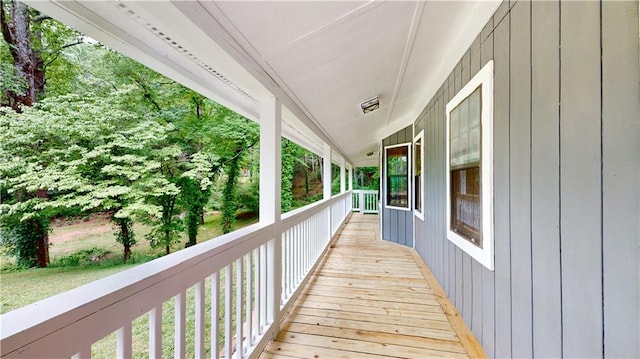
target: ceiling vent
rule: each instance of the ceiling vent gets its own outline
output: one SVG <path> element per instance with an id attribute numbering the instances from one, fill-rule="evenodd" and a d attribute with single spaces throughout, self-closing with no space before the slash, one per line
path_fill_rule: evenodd
<path id="1" fill-rule="evenodd" d="M 366 114 L 375 110 L 379 109 L 380 105 L 379 101 L 379 97 L 380 96 L 376 95 L 363 101 L 360 105 L 361 108 L 364 114 Z"/>

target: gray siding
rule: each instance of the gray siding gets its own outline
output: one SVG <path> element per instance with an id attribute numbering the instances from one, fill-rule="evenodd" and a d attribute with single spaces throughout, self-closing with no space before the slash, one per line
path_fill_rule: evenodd
<path id="1" fill-rule="evenodd" d="M 504 2 L 499 8 L 415 122 L 416 133 L 424 128 L 425 155 L 425 220 L 417 222 L 415 246 L 488 354 L 493 357 L 640 357 L 640 136 L 638 2 Z M 446 239 L 445 200 L 445 105 L 488 60 L 494 60 L 494 215 L 495 271 L 489 271 Z"/>
<path id="2" fill-rule="evenodd" d="M 638 41 L 638 8 L 623 3 L 603 2 L 602 7 L 602 139 L 602 216 L 603 220 L 602 247 L 604 283 L 604 346 L 609 357 L 640 357 L 640 293 L 638 271 L 640 220 L 640 201 L 638 197 L 640 150 L 640 136 L 638 132 L 640 108 L 638 97 L 640 77 L 638 73 L 639 60 Z"/>
<path id="3" fill-rule="evenodd" d="M 536 51 L 532 51 L 532 86 L 531 90 L 532 106 L 532 143 L 531 162 L 533 179 L 531 185 L 532 264 L 533 296 L 533 305 L 536 309 L 533 314 L 533 323 L 545 323 L 533 326 L 534 352 L 538 357 L 560 357 L 562 353 L 561 288 L 560 245 L 559 221 L 560 215 L 559 191 L 560 187 L 559 174 L 559 81 L 559 7 L 557 3 L 549 2 L 533 2 L 532 7 L 532 46 Z"/>
<path id="4" fill-rule="evenodd" d="M 381 194 L 382 211 L 380 220 L 382 221 L 382 239 L 411 247 L 413 247 L 413 211 L 398 210 L 386 207 L 386 195 L 384 191 L 385 182 L 384 163 L 381 172 L 381 183 L 383 190 Z M 385 146 L 407 143 L 413 142 L 413 131 L 412 126 L 409 126 L 391 135 L 383 140 L 383 152 Z"/>
<path id="5" fill-rule="evenodd" d="M 486 352 L 492 356 L 495 352 L 495 309 L 496 302 L 495 299 L 495 279 L 494 272 L 489 271 L 481 267 L 482 287 L 482 292 L 479 297 L 479 301 L 481 305 L 482 314 L 481 318 L 482 322 L 479 328 L 472 328 L 473 332 L 476 333 Z M 486 64 L 489 60 L 493 59 L 494 39 L 493 29 L 494 27 L 494 20 L 492 17 L 481 32 L 480 40 L 480 45 L 481 65 Z"/>

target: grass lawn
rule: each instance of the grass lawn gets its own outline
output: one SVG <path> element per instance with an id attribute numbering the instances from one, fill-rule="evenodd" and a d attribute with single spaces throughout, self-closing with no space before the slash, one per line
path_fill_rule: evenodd
<path id="1" fill-rule="evenodd" d="M 122 264 L 106 267 L 95 266 L 75 268 L 62 267 L 56 268 L 37 268 L 13 272 L 4 272 L 0 274 L 1 288 L 1 296 L 0 301 L 2 313 L 18 308 L 51 296 L 77 287 L 112 274 L 135 266 L 137 264 Z"/>
<path id="2" fill-rule="evenodd" d="M 94 221 L 76 223 L 55 227 L 50 237 L 53 244 L 50 248 L 51 266 L 47 268 L 39 268 L 16 270 L 8 270 L 11 259 L 4 257 L 0 258 L 4 270 L 0 271 L 0 313 L 4 313 L 118 272 L 158 257 L 164 254 L 164 248 L 152 249 L 144 236 L 150 229 L 139 224 L 133 225 L 138 243 L 132 249 L 132 262 L 122 263 L 122 246 L 115 241 L 114 231 L 106 219 L 99 218 Z M 205 224 L 200 226 L 198 238 L 199 243 L 221 235 L 220 215 L 215 213 L 205 216 Z M 81 251 L 96 249 L 101 253 L 107 253 L 104 257 L 77 267 L 67 265 L 69 257 Z M 257 218 L 243 219 L 236 220 L 236 229 L 257 222 Z M 172 252 L 182 249 L 186 240 L 186 235 L 182 241 L 172 246 Z"/>

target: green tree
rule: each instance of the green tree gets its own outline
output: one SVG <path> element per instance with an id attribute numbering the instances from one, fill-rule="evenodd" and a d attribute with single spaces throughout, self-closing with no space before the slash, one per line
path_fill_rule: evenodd
<path id="1" fill-rule="evenodd" d="M 57 209 L 45 208 L 41 206 L 51 198 L 74 189 L 78 183 L 73 170 L 83 149 L 72 144 L 78 141 L 90 142 L 91 138 L 85 138 L 82 123 L 74 118 L 62 118 L 44 109 L 52 104 L 46 102 L 34 108 L 26 107 L 22 115 L 7 108 L 0 109 L 0 155 L 6 161 L 0 161 L 0 192 L 2 196 L 0 207 L 0 224 L 3 234 L 2 242 L 9 248 L 16 248 L 12 252 L 18 256 L 18 263 L 45 267 L 48 262 L 48 221 L 58 213 Z M 37 257 L 28 257 L 35 253 Z"/>
<path id="2" fill-rule="evenodd" d="M 191 246 L 196 244 L 198 231 L 198 227 L 204 214 L 204 208 L 210 196 L 212 184 L 211 177 L 212 173 L 216 173 L 218 168 L 217 162 L 202 152 L 198 152 L 193 155 L 191 159 L 187 164 L 188 170 L 182 174 L 181 183 L 181 198 L 186 210 L 186 214 L 185 219 L 188 237 L 187 246 Z"/>
<path id="3" fill-rule="evenodd" d="M 282 139 L 281 162 L 281 174 L 282 172 L 281 181 L 281 209 L 283 213 L 289 211 L 293 208 L 294 202 L 293 180 L 296 172 L 296 165 L 302 164 L 302 165 L 306 166 L 302 158 L 304 154 L 305 150 L 293 142 L 285 138 Z M 305 170 L 305 176 L 306 174 L 306 168 Z"/>
<path id="4" fill-rule="evenodd" d="M 180 158 L 181 151 L 179 147 L 174 145 L 166 144 L 164 148 L 154 152 L 153 157 L 160 160 L 160 166 L 159 173 L 164 181 L 169 184 L 171 188 L 160 193 L 148 197 L 149 202 L 161 208 L 161 215 L 159 218 L 153 215 L 145 217 L 145 223 L 149 224 L 153 226 L 151 232 L 147 234 L 147 239 L 149 240 L 152 247 L 164 247 L 166 255 L 170 253 L 170 249 L 172 244 L 180 241 L 180 233 L 183 229 L 183 223 L 179 216 L 179 200 L 180 190 L 178 186 L 180 177 L 182 161 Z"/>
<path id="5" fill-rule="evenodd" d="M 63 50 L 82 43 L 78 33 L 21 3 L 11 0 L 0 0 L 0 27 L 3 41 L 0 41 L 0 107 L 7 106 L 20 113 L 25 106 L 31 106 L 45 96 L 46 74 L 47 69 L 61 63 L 58 59 Z M 49 263 L 48 246 L 49 219 L 45 213 L 33 214 L 27 218 L 15 213 L 11 215 L 3 215 L 5 218 L 0 225 L 3 235 L 1 241 L 14 250 L 18 257 L 18 262 L 27 265 L 45 266 Z M 45 200 L 50 192 L 45 187 L 33 189 L 34 193 L 20 190 L 10 195 L 6 191 L 4 202 L 0 199 L 0 203 L 8 202 L 25 201 L 22 212 L 33 212 L 32 206 L 35 201 Z M 4 116 L 4 111 L 0 115 Z"/>
<path id="6" fill-rule="evenodd" d="M 178 193 L 178 188 L 163 177 L 160 170 L 162 164 L 177 155 L 176 149 L 165 145 L 170 126 L 119 108 L 122 93 L 116 92 L 106 97 L 82 97 L 71 95 L 46 99 L 21 114 L 12 111 L 3 113 L 0 124 L 4 130 L 0 136 L 2 156 L 13 160 L 0 164 L 2 193 L 8 194 L 0 207 L 0 219 L 5 230 L 18 220 L 23 222 L 35 219 L 45 214 L 49 217 L 73 208 L 86 212 L 93 211 L 108 211 L 112 213 L 112 220 L 118 229 L 117 240 L 123 244 L 125 260 L 129 259 L 135 239 L 131 227 L 134 217 L 161 218 L 161 208 L 153 203 L 157 198 Z M 25 197 L 25 194 L 40 193 L 46 188 L 47 196 L 38 195 Z"/>
<path id="7" fill-rule="evenodd" d="M 166 226 L 167 216 L 171 217 L 171 213 L 165 213 L 161 204 L 169 198 L 175 198 L 179 192 L 177 186 L 162 175 L 161 168 L 164 162 L 177 155 L 176 149 L 172 147 L 159 147 L 165 140 L 170 127 L 151 120 L 146 119 L 129 128 L 122 130 L 114 128 L 114 132 L 101 137 L 103 144 L 97 146 L 85 156 L 89 170 L 82 175 L 87 184 L 79 198 L 87 204 L 82 209 L 96 209 L 112 211 L 112 219 L 119 229 L 117 240 L 124 246 L 124 261 L 129 260 L 131 253 L 131 246 L 136 243 L 134 234 L 130 229 L 134 217 L 144 218 L 149 222 L 159 221 L 160 225 L 158 231 L 164 235 L 162 241 L 173 240 L 175 229 Z M 122 112 L 123 117 L 127 117 L 128 112 Z M 138 114 L 128 114 L 133 117 Z M 167 245 L 166 241 L 160 243 Z"/>
<path id="8" fill-rule="evenodd" d="M 258 142 L 259 138 L 259 128 L 257 124 L 222 106 L 218 106 L 212 124 L 215 128 L 215 132 L 213 136 L 214 142 L 214 151 L 219 157 L 224 169 L 226 176 L 226 182 L 223 190 L 222 203 L 222 227 L 223 233 L 227 233 L 233 230 L 235 221 L 235 217 L 238 206 L 237 199 L 238 179 L 243 158 Z"/>
<path id="9" fill-rule="evenodd" d="M 379 182 L 379 172 L 378 167 L 358 167 L 354 169 L 353 184 L 353 189 L 361 189 L 378 190 Z"/>

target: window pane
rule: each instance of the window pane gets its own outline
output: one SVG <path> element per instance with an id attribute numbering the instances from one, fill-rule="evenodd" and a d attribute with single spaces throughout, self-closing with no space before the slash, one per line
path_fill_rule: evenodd
<path id="1" fill-rule="evenodd" d="M 451 166 L 455 166 L 461 164 L 460 157 L 460 148 L 458 139 L 459 127 L 459 116 L 460 114 L 459 107 L 458 107 L 451 111 L 450 118 L 450 156 Z"/>
<path id="2" fill-rule="evenodd" d="M 459 121 L 459 159 L 460 163 L 467 163 L 468 149 L 468 119 L 469 115 L 468 108 L 468 100 L 464 100 L 458 107 L 460 112 Z"/>
<path id="3" fill-rule="evenodd" d="M 451 229 L 469 240 L 476 245 L 482 248 L 481 227 L 481 209 L 480 205 L 481 201 L 480 194 L 480 166 L 456 170 L 451 171 Z"/>
<path id="4" fill-rule="evenodd" d="M 468 97 L 469 109 L 469 119 L 468 123 L 469 131 L 469 150 L 468 163 L 480 161 L 480 139 L 481 137 L 480 128 L 481 106 L 480 108 L 481 94 L 480 88 L 478 88 Z"/>
<path id="5" fill-rule="evenodd" d="M 480 161 L 480 103 L 481 97 L 480 86 L 469 96 L 465 99 L 455 108 L 450 113 L 450 165 L 453 167 Z"/>
<path id="6" fill-rule="evenodd" d="M 387 188 L 387 205 L 392 206 L 408 208 L 408 160 L 409 146 L 400 146 L 402 147 L 389 148 L 386 150 Z"/>

